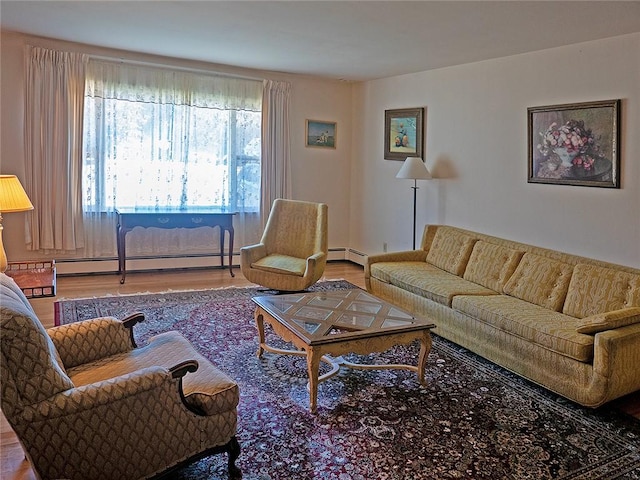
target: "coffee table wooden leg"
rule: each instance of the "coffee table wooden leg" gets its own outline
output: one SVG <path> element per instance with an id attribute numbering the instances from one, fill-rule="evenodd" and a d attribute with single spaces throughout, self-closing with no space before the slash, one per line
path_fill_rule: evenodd
<path id="1" fill-rule="evenodd" d="M 425 374 L 426 364 L 429 353 L 432 347 L 432 339 L 429 331 L 424 331 L 421 340 L 421 346 L 419 355 L 417 369 L 419 383 L 426 386 Z"/>
<path id="2" fill-rule="evenodd" d="M 307 362 L 309 382 L 310 410 L 314 414 L 317 408 L 318 378 L 319 374 L 319 365 L 321 360 L 322 354 L 311 347 L 307 351 Z"/>
<path id="3" fill-rule="evenodd" d="M 255 319 L 258 332 L 259 340 L 259 344 L 257 352 L 257 356 L 260 358 L 264 351 L 263 346 L 265 342 L 265 338 L 264 323 L 263 315 L 260 309 L 258 308 L 255 313 Z"/>

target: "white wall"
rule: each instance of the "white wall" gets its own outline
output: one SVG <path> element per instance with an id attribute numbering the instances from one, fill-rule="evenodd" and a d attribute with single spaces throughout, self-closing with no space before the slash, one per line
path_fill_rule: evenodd
<path id="1" fill-rule="evenodd" d="M 402 163 L 383 159 L 384 110 L 425 106 L 425 156 L 427 165 L 438 180 L 418 182 L 418 238 L 425 223 L 449 224 L 572 253 L 640 268 L 640 33 L 488 61 L 368 82 L 354 88 L 354 138 L 352 168 L 351 227 L 350 246 L 367 253 L 381 252 L 385 241 L 390 251 L 411 249 L 412 211 L 412 181 L 394 179 Z M 621 147 L 621 189 L 527 183 L 527 107 L 613 99 L 622 98 Z"/>
<path id="2" fill-rule="evenodd" d="M 23 97 L 24 93 L 23 78 L 24 65 L 23 48 L 26 43 L 51 48 L 140 61 L 152 62 L 253 77 L 288 81 L 292 84 L 291 133 L 292 138 L 291 147 L 293 191 L 293 199 L 326 202 L 329 207 L 329 248 L 347 248 L 349 241 L 349 200 L 351 137 L 351 83 L 270 72 L 264 72 L 137 54 L 31 37 L 19 34 L 3 32 L 1 39 L 1 121 L 0 172 L 4 174 L 15 174 L 24 179 Z M 4 215 L 4 243 L 9 261 L 19 261 L 49 258 L 74 258 L 73 254 L 52 253 L 45 254 L 27 251 L 24 242 L 24 213 L 13 213 Z M 337 122 L 337 149 L 305 148 L 305 119 L 323 120 Z M 242 245 L 236 245 L 236 251 Z"/>
<path id="3" fill-rule="evenodd" d="M 349 217 L 350 187 L 351 181 L 350 170 L 352 133 L 351 122 L 351 84 L 344 82 L 328 82 L 324 80 L 305 79 L 305 81 L 293 81 L 291 127 L 292 142 L 291 151 L 293 186 L 293 198 L 326 203 L 329 209 L 329 248 L 349 248 Z M 336 122 L 336 149 L 310 147 L 305 147 L 306 119 Z"/>
<path id="4" fill-rule="evenodd" d="M 368 254 L 380 252 L 385 241 L 390 251 L 411 248 L 412 198 L 411 181 L 394 179 L 402 162 L 383 160 L 384 110 L 425 106 L 425 159 L 437 179 L 418 183 L 418 232 L 425 223 L 444 223 L 640 268 L 640 63 L 640 33 L 478 63 L 355 84 L 167 59 L 160 59 L 177 65 L 291 81 L 293 88 L 291 121 L 294 198 L 329 203 L 329 248 L 349 247 Z M 527 107 L 622 98 L 621 189 L 535 184 L 527 184 Z M 22 47 L 28 37 L 3 33 L 1 48 L 1 119 L 0 172 L 24 176 L 22 83 L 23 61 Z M 304 147 L 305 118 L 338 122 L 338 138 L 336 151 Z M 5 215 L 5 244 L 9 260 L 24 260 L 38 257 L 24 248 L 23 213 Z M 49 48 L 74 49 L 100 55 L 113 54 L 139 60 L 158 60 L 149 56 L 57 42 L 30 39 Z"/>

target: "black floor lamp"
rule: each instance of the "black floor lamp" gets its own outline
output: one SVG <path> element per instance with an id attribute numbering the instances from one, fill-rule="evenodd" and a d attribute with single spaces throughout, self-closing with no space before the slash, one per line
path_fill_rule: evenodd
<path id="1" fill-rule="evenodd" d="M 413 249 L 416 250 L 416 217 L 417 185 L 417 180 L 420 179 L 427 180 L 432 178 L 432 177 L 422 159 L 417 157 L 408 157 L 405 161 L 402 167 L 396 176 L 396 178 L 407 179 L 414 179 L 413 194 Z"/>

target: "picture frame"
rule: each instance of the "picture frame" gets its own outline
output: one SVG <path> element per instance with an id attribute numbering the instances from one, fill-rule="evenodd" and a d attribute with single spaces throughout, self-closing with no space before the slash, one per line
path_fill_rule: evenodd
<path id="1" fill-rule="evenodd" d="M 325 121 L 307 119 L 305 133 L 306 140 L 305 147 L 336 149 L 337 131 L 337 123 Z"/>
<path id="2" fill-rule="evenodd" d="M 388 160 L 398 160 L 403 161 L 408 157 L 423 157 L 423 120 L 424 108 L 409 108 L 404 109 L 385 110 L 384 149 L 384 158 Z"/>
<path id="3" fill-rule="evenodd" d="M 620 188 L 620 113 L 621 99 L 535 107 L 528 108 L 528 183 L 538 183 L 613 188 Z"/>

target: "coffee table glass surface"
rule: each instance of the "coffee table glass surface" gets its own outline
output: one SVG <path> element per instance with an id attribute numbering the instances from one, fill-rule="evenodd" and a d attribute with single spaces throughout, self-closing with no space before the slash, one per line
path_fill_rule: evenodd
<path id="1" fill-rule="evenodd" d="M 307 357 L 311 411 L 316 411 L 318 383 L 331 377 L 343 366 L 360 369 L 403 369 L 416 371 L 420 383 L 424 383 L 425 363 L 431 347 L 430 330 L 436 326 L 427 319 L 417 317 L 360 289 L 311 292 L 293 294 L 259 296 L 252 299 L 256 306 L 255 318 L 259 336 L 258 357 L 265 351 L 281 354 L 303 355 Z M 392 364 L 380 365 L 356 364 L 334 356 L 349 353 L 365 355 L 386 350 L 396 345 L 409 343 L 419 339 L 421 346 L 416 365 Z M 285 341 L 292 343 L 299 350 L 284 350 L 266 345 L 264 323 L 270 324 L 276 334 Z M 332 370 L 319 377 L 319 361 L 330 363 Z"/>
<path id="2" fill-rule="evenodd" d="M 354 290 L 315 292 L 298 294 L 259 296 L 252 299 L 257 305 L 276 318 L 278 322 L 287 327 L 311 345 L 336 342 L 354 337 L 379 336 L 381 332 L 421 330 L 428 326 L 433 329 L 433 323 L 414 316 L 361 290 Z"/>

